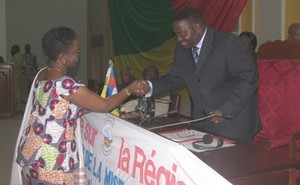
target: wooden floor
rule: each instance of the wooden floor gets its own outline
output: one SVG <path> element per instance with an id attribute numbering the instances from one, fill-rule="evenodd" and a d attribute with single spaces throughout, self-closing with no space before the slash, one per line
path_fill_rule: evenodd
<path id="1" fill-rule="evenodd" d="M 0 184 L 3 185 L 10 185 L 11 168 L 14 150 L 15 145 L 17 137 L 19 131 L 19 127 L 20 127 L 23 114 L 16 114 L 15 116 L 9 117 L 0 118 L 0 138 L 1 136 L 0 143 L 0 164 L 2 171 L 1 169 L 0 178 Z"/>

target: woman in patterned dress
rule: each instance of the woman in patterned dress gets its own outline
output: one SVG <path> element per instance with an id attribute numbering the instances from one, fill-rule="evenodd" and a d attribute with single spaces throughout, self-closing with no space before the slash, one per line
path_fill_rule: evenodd
<path id="1" fill-rule="evenodd" d="M 98 95 L 90 90 L 82 83 L 67 75 L 68 69 L 76 67 L 80 50 L 77 36 L 72 29 L 65 27 L 55 27 L 47 32 L 42 39 L 42 48 L 49 61 L 48 67 L 41 70 L 37 75 L 31 89 L 30 98 L 31 103 L 26 109 L 31 110 L 24 127 L 21 126 L 19 141 L 17 147 L 16 160 L 22 170 L 23 178 L 26 184 L 75 184 L 76 179 L 74 175 L 79 173 L 79 151 L 75 131 L 81 116 L 85 110 L 96 112 L 108 112 L 120 104 L 131 94 L 142 96 L 147 91 L 148 87 L 146 82 L 141 80 L 133 82 L 123 90 L 107 99 L 103 99 Z M 84 178 L 80 184 L 84 184 Z M 11 184 L 15 183 L 13 179 Z"/>

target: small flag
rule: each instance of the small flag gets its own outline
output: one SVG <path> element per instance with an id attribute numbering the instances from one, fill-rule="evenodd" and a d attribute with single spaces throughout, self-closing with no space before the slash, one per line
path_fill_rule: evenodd
<path id="1" fill-rule="evenodd" d="M 102 92 L 101 91 L 101 96 L 102 98 L 106 98 L 115 94 L 118 93 L 116 82 L 114 69 L 113 68 L 113 63 L 110 59 L 108 69 L 106 75 L 104 86 Z M 120 112 L 119 108 L 115 108 L 111 113 L 117 116 L 119 116 Z"/>

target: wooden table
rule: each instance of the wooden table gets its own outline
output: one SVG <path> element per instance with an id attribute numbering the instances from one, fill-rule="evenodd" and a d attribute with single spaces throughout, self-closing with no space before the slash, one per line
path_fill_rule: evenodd
<path id="1" fill-rule="evenodd" d="M 236 146 L 209 151 L 199 153 L 193 152 L 196 156 L 207 164 L 235 185 L 296 185 L 296 173 L 295 168 L 300 166 L 300 161 L 296 161 L 290 158 L 283 155 L 278 154 L 269 150 L 258 147 L 250 144 L 236 143 Z"/>
<path id="2" fill-rule="evenodd" d="M 196 156 L 207 164 L 224 177 L 235 185 L 296 185 L 296 167 L 300 167 L 300 162 L 292 159 L 288 157 L 254 145 L 236 142 L 236 146 L 198 153 L 193 152 Z M 183 119 L 155 118 L 146 123 L 143 123 L 141 126 L 146 128 L 160 124 L 168 124 L 176 122 Z M 126 120 L 138 124 L 140 123 L 139 119 L 131 118 Z M 158 132 L 167 130 L 167 128 L 154 130 Z M 180 127 L 172 128 L 168 128 L 170 130 L 179 128 Z M 188 125 L 189 128 L 192 125 Z"/>

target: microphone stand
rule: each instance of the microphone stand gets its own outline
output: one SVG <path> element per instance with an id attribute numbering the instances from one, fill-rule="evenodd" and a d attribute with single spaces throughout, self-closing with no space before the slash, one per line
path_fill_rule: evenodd
<path id="1" fill-rule="evenodd" d="M 175 126 L 189 123 L 201 121 L 214 117 L 221 117 L 227 119 L 231 119 L 231 117 L 227 115 L 225 115 L 221 116 L 212 114 L 213 115 L 209 115 L 198 119 L 191 120 L 180 122 L 175 123 L 166 125 L 159 126 L 148 128 L 148 130 L 152 130 L 168 127 Z"/>

